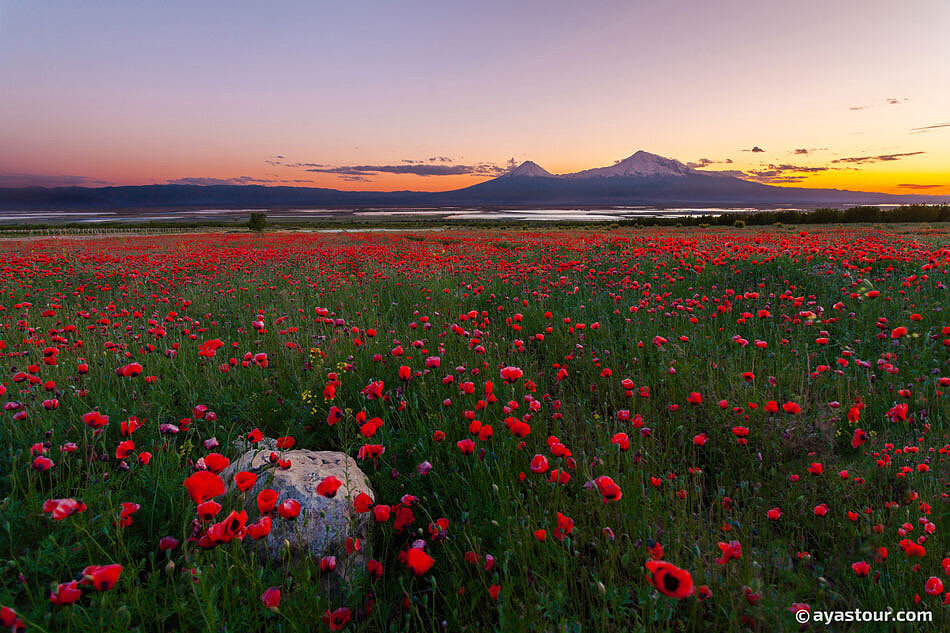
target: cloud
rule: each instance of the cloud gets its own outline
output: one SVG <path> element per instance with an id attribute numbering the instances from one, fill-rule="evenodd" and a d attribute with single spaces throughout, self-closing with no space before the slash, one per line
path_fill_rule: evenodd
<path id="1" fill-rule="evenodd" d="M 701 169 L 706 167 L 710 165 L 719 164 L 732 164 L 733 160 L 729 158 L 722 160 L 714 160 L 707 158 L 701 158 L 697 161 L 693 162 L 687 162 L 687 167 L 694 169 Z"/>
<path id="2" fill-rule="evenodd" d="M 341 176 L 363 176 L 384 173 L 417 175 L 422 177 L 437 176 L 469 175 L 484 176 L 495 176 L 503 174 L 506 168 L 490 163 L 480 163 L 473 165 L 461 165 L 431 164 L 414 162 L 405 164 L 393 165 L 378 165 L 326 166 L 307 168 L 308 172 L 333 174 Z"/>
<path id="3" fill-rule="evenodd" d="M 946 187 L 949 185 L 943 184 L 916 184 L 906 183 L 904 184 L 899 184 L 896 186 L 903 188 L 917 190 L 925 190 L 929 189 Z"/>
<path id="4" fill-rule="evenodd" d="M 186 177 L 166 180 L 167 184 L 174 185 L 194 185 L 203 186 L 226 185 L 236 185 L 265 184 L 279 182 L 279 179 L 273 178 L 258 178 L 247 176 L 229 178 L 201 177 Z"/>
<path id="5" fill-rule="evenodd" d="M 902 158 L 912 156 L 923 154 L 923 151 L 912 152 L 872 156 L 849 157 L 833 160 L 832 163 L 845 163 L 860 164 L 880 162 L 887 162 L 899 160 Z"/>
<path id="6" fill-rule="evenodd" d="M 276 173 L 273 178 L 259 178 L 248 176 L 244 176 L 229 178 L 201 177 L 185 177 L 167 180 L 165 184 L 176 185 L 188 185 L 205 186 L 228 185 L 263 185 L 314 183 L 313 179 L 296 178 L 290 179 L 277 177 Z"/>
<path id="7" fill-rule="evenodd" d="M 743 149 L 740 151 L 756 153 L 761 153 L 765 151 L 765 150 L 760 147 L 756 145 L 750 149 Z"/>
<path id="8" fill-rule="evenodd" d="M 366 182 L 383 173 L 406 175 L 415 175 L 420 177 L 470 175 L 475 176 L 493 177 L 501 175 L 506 171 L 506 167 L 489 162 L 470 164 L 454 164 L 453 157 L 442 155 L 435 155 L 420 159 L 400 159 L 399 164 L 338 165 L 310 162 L 284 162 L 284 155 L 277 155 L 263 162 L 268 165 L 293 169 L 302 169 L 312 173 L 331 174 L 347 181 Z M 234 179 L 223 179 L 229 182 L 220 184 L 236 184 Z"/>
<path id="9" fill-rule="evenodd" d="M 106 181 L 99 180 L 84 176 L 57 174 L 39 174 L 16 172 L 0 172 L 0 187 L 56 187 L 79 186 L 95 186 L 112 184 Z"/>
<path id="10" fill-rule="evenodd" d="M 807 178 L 811 174 L 824 172 L 833 169 L 825 166 L 805 166 L 789 164 L 769 164 L 762 169 L 756 170 L 749 170 L 746 174 L 748 178 L 757 182 L 770 184 L 781 183 L 794 183 L 799 182 Z"/>
<path id="11" fill-rule="evenodd" d="M 909 98 L 886 98 L 883 103 L 853 106 L 849 107 L 849 111 L 858 111 L 878 107 L 885 105 L 899 105 L 908 102 Z"/>
<path id="12" fill-rule="evenodd" d="M 709 170 L 702 173 L 713 176 L 730 177 L 748 180 L 750 179 L 750 176 L 744 172 L 739 170 Z"/>
<path id="13" fill-rule="evenodd" d="M 950 127 L 950 123 L 941 123 L 943 124 L 938 124 L 920 127 L 914 128 L 911 129 L 911 133 L 924 133 L 929 132 L 936 129 L 942 128 L 946 128 Z"/>

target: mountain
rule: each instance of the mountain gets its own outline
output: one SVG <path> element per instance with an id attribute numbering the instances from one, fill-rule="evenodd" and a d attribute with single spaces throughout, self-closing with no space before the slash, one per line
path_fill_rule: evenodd
<path id="1" fill-rule="evenodd" d="M 560 175 L 552 174 L 532 161 L 527 161 L 491 180 L 458 190 L 434 193 L 409 191 L 388 192 L 346 191 L 326 188 L 276 187 L 253 185 L 156 185 L 89 188 L 77 187 L 0 189 L 0 209 L 12 210 L 123 209 L 174 209 L 193 208 L 220 209 L 333 207 L 356 208 L 368 206 L 489 206 L 512 205 L 573 206 L 647 205 L 666 206 L 699 205 L 728 206 L 750 206 L 794 205 L 803 206 L 950 202 L 950 196 L 899 195 L 838 190 L 772 186 L 737 178 L 734 172 L 706 172 L 688 167 L 681 162 L 640 150 L 613 165 Z"/>
<path id="2" fill-rule="evenodd" d="M 891 204 L 948 201 L 950 197 L 884 194 L 827 189 L 814 189 L 771 186 L 738 178 L 736 172 L 706 172 L 691 168 L 678 161 L 640 150 L 613 165 L 554 176 L 530 160 L 499 177 L 464 189 L 432 195 L 441 204 L 489 204 L 565 206 L 618 205 L 655 205 L 659 206 L 696 205 L 739 206 L 752 205 L 800 205 L 805 206 L 871 204 Z"/>
<path id="3" fill-rule="evenodd" d="M 630 177 L 643 178 L 672 177 L 676 178 L 689 176 L 697 172 L 678 161 L 640 150 L 627 158 L 610 166 L 591 169 L 565 175 L 564 177 L 574 179 L 595 178 Z"/>
<path id="4" fill-rule="evenodd" d="M 502 175 L 501 178 L 539 177 L 552 178 L 555 176 L 541 167 L 536 163 L 530 160 L 522 163 L 518 166 Z"/>

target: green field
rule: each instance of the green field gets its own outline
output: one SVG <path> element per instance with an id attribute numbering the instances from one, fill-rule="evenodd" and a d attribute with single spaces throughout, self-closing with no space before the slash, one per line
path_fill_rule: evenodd
<path id="1" fill-rule="evenodd" d="M 0 438 L 0 602 L 30 631 L 309 631 L 340 627 L 349 631 L 798 631 L 794 611 L 901 610 L 933 619 L 931 623 L 836 623 L 827 630 L 933 630 L 950 624 L 950 555 L 947 454 L 950 449 L 950 230 L 903 224 L 887 226 L 569 230 L 466 229 L 384 233 L 232 233 L 0 241 L 5 403 Z M 364 550 L 383 567 L 381 577 L 361 568 L 336 592 L 323 588 L 319 559 L 292 557 L 277 564 L 260 559 L 250 535 L 220 543 L 201 538 L 240 504 L 240 492 L 217 496 L 220 514 L 202 522 L 183 483 L 211 452 L 234 461 L 242 452 L 235 444 L 257 428 L 267 437 L 294 437 L 296 448 L 341 451 L 357 459 L 391 516 L 377 524 Z M 100 591 L 82 576 L 88 565 L 122 565 L 116 586 Z M 418 576 L 405 562 L 420 540 L 433 565 Z M 47 501 L 71 499 L 86 508 L 54 519 Z M 268 610 L 260 598 L 270 588 L 280 589 L 280 605 Z M 362 413 L 383 423 L 369 438 L 361 430 Z M 385 451 L 359 460 L 366 444 Z M 49 595 L 73 579 L 60 602 Z M 159 542 L 168 535 L 179 542 L 165 552 Z"/>

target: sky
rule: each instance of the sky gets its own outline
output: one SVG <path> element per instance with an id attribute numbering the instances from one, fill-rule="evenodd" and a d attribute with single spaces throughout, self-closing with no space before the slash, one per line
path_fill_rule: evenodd
<path id="1" fill-rule="evenodd" d="M 708 170 L 731 170 L 745 178 L 773 184 L 901 193 L 950 193 L 950 1 L 804 0 L 511 1 L 336 1 L 266 2 L 0 0 L 0 187 L 168 183 L 296 185 L 366 190 L 449 190 L 481 182 L 529 158 L 555 174 L 608 165 L 642 149 Z"/>

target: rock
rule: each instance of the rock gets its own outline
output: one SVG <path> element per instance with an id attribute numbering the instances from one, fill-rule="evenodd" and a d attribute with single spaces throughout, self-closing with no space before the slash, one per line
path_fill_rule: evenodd
<path id="1" fill-rule="evenodd" d="M 259 517 L 256 500 L 261 489 L 272 488 L 279 494 L 278 505 L 288 499 L 296 499 L 302 507 L 299 516 L 291 521 L 274 512 L 272 516 L 272 531 L 261 542 L 261 549 L 271 561 L 281 561 L 287 549 L 293 558 L 300 558 L 310 554 L 318 560 L 326 556 L 335 556 L 337 560 L 336 576 L 345 578 L 348 570 L 365 568 L 372 525 L 371 513 L 357 513 L 352 506 L 355 498 L 361 491 L 375 500 L 374 493 L 366 476 L 351 457 L 343 453 L 327 451 L 293 450 L 280 452 L 281 459 L 290 459 L 291 467 L 285 470 L 269 464 L 269 457 L 276 445 L 276 441 L 267 437 L 230 464 L 221 475 L 233 495 L 241 495 L 234 487 L 233 476 L 242 470 L 258 474 L 258 479 L 253 488 L 244 493 L 249 524 Z M 334 497 L 328 498 L 318 494 L 315 489 L 320 482 L 331 475 L 342 482 Z M 361 540 L 361 549 L 352 555 L 346 555 L 345 544 L 349 537 Z M 235 444 L 246 449 L 246 444 L 241 440 Z"/>

